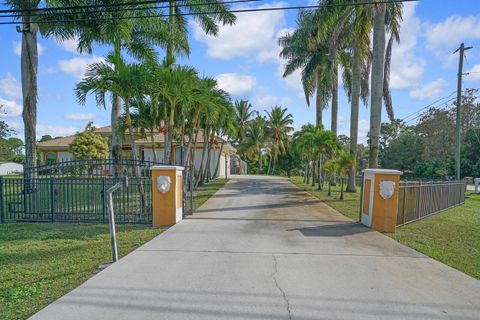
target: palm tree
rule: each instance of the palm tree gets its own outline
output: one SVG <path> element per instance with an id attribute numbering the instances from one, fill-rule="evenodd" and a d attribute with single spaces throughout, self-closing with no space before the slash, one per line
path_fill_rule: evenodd
<path id="1" fill-rule="evenodd" d="M 311 10 L 300 11 L 297 21 L 297 27 L 295 31 L 279 38 L 279 44 L 282 48 L 279 56 L 287 60 L 284 71 L 283 77 L 287 77 L 298 69 L 302 69 L 302 75 L 301 79 L 307 105 L 310 105 L 310 98 L 316 91 L 316 125 L 322 125 L 322 113 L 331 96 L 329 81 L 327 76 L 328 52 L 327 48 L 324 44 L 317 41 L 317 37 L 315 25 L 315 12 Z"/>
<path id="2" fill-rule="evenodd" d="M 267 132 L 271 139 L 271 152 L 273 163 L 273 172 L 280 153 L 282 156 L 286 151 L 286 146 L 288 139 L 288 135 L 293 129 L 292 125 L 293 123 L 293 117 L 291 114 L 287 114 L 287 108 L 283 108 L 276 106 L 272 107 L 271 111 L 267 111 Z"/>
<path id="3" fill-rule="evenodd" d="M 164 147 L 164 161 L 173 165 L 172 153 L 172 149 L 175 125 L 176 114 L 182 116 L 185 112 L 185 106 L 192 104 L 195 84 L 198 80 L 197 72 L 194 68 L 183 66 L 172 66 L 168 63 L 163 65 L 154 67 L 150 72 L 152 73 L 152 81 L 156 86 L 158 94 L 165 102 L 168 120 L 167 124 Z M 184 123 L 176 122 L 180 123 L 179 127 L 183 127 Z M 182 122 L 184 117 L 179 117 Z"/>
<path id="4" fill-rule="evenodd" d="M 335 175 L 339 167 L 337 162 L 334 160 L 330 160 L 326 162 L 324 166 L 324 170 L 331 176 Z M 331 196 L 331 185 L 329 182 L 328 187 L 328 196 Z"/>
<path id="5" fill-rule="evenodd" d="M 402 18 L 402 3 L 377 3 L 373 6 L 374 10 L 373 31 L 373 50 L 372 63 L 371 86 L 370 135 L 369 168 L 378 168 L 379 139 L 381 122 L 382 95 L 386 101 L 387 112 L 392 121 L 394 117 L 389 88 L 389 76 L 392 45 L 394 39 L 399 40 L 399 22 Z M 386 56 L 385 55 L 386 31 L 387 27 L 391 34 L 387 49 Z"/>
<path id="6" fill-rule="evenodd" d="M 146 75 L 144 68 L 140 65 L 127 63 L 120 57 L 113 54 L 109 54 L 104 62 L 93 63 L 88 68 L 84 79 L 76 85 L 75 90 L 78 102 L 84 106 L 88 93 L 94 92 L 97 104 L 106 107 L 105 99 L 107 93 L 120 97 L 124 102 L 126 123 L 129 133 L 129 138 L 132 151 L 133 160 L 138 160 L 138 156 L 135 141 L 130 109 L 131 99 L 142 92 Z M 136 175 L 140 176 L 139 171 Z"/>
<path id="7" fill-rule="evenodd" d="M 170 64 L 175 62 L 175 53 L 188 55 L 190 51 L 188 43 L 188 23 L 183 14 L 192 14 L 194 18 L 199 24 L 206 34 L 217 36 L 219 29 L 218 23 L 232 25 L 236 20 L 235 15 L 229 11 L 229 6 L 221 1 L 217 0 L 186 0 L 179 3 L 174 0 L 170 0 L 168 8 L 168 28 L 169 34 L 167 48 L 167 60 Z"/>
<path id="8" fill-rule="evenodd" d="M 350 155 L 347 151 L 343 150 L 341 150 L 338 154 L 336 158 L 336 160 L 338 167 L 339 174 L 341 178 L 341 191 L 340 200 L 344 200 L 344 187 L 343 189 L 346 172 L 347 173 L 353 167 L 354 167 L 356 162 L 355 158 Z"/>
<path id="9" fill-rule="evenodd" d="M 139 133 L 146 138 L 150 139 L 152 150 L 153 155 L 153 159 L 156 163 L 158 160 L 157 154 L 155 148 L 156 146 L 154 138 L 155 134 L 155 130 L 157 130 L 161 120 L 161 116 L 162 110 L 161 106 L 154 100 L 149 97 L 149 100 L 144 97 L 134 97 L 131 103 L 132 107 L 137 111 L 131 115 L 132 119 L 132 126 L 139 131 Z"/>
<path id="10" fill-rule="evenodd" d="M 246 138 L 246 130 L 252 118 L 257 112 L 252 109 L 252 105 L 248 101 L 244 100 L 236 101 L 235 102 L 236 120 L 238 128 L 238 132 L 237 137 L 240 143 Z"/>
<path id="11" fill-rule="evenodd" d="M 35 177 L 35 170 L 32 169 L 36 166 L 37 155 L 36 148 L 37 99 L 38 95 L 37 77 L 38 63 L 38 58 L 37 35 L 39 28 L 36 22 L 37 16 L 31 10 L 37 9 L 42 2 L 45 7 L 64 4 L 64 1 L 58 0 L 48 0 L 44 1 L 36 0 L 6 0 L 5 4 L 13 10 L 22 10 L 21 15 L 17 15 L 17 18 L 21 19 L 22 23 L 21 60 L 21 73 L 22 85 L 23 105 L 22 116 L 24 124 L 25 152 L 25 166 L 33 170 L 25 170 L 24 176 L 28 180 Z M 61 27 L 58 23 L 52 24 L 44 25 L 41 31 L 43 35 L 48 35 L 48 33 L 57 30 Z"/>
<path id="12" fill-rule="evenodd" d="M 161 10 L 146 3 L 141 3 L 134 5 L 130 3 L 127 10 L 92 10 L 88 11 L 88 19 L 85 12 L 62 14 L 66 21 L 77 19 L 74 23 L 66 22 L 61 27 L 50 31 L 47 35 L 52 35 L 61 40 L 72 38 L 78 39 L 78 52 L 92 53 L 94 43 L 112 46 L 114 61 L 120 61 L 122 57 L 122 52 L 126 51 L 130 56 L 142 61 L 156 60 L 157 55 L 154 49 L 154 45 L 166 46 L 169 35 L 167 23 L 164 19 Z M 122 113 L 121 97 L 113 93 L 111 116 L 112 138 L 111 143 L 112 157 L 116 164 L 121 157 L 122 143 L 122 137 L 119 126 Z M 106 7 L 124 6 L 125 0 L 96 0 L 94 5 L 102 5 Z M 133 14 L 138 15 L 144 15 L 150 17 L 147 19 L 129 19 Z M 91 5 L 91 0 L 79 0 L 77 4 Z M 115 169 L 114 175 L 118 174 Z"/>
<path id="13" fill-rule="evenodd" d="M 264 149 L 269 139 L 266 130 L 266 120 L 262 117 L 258 116 L 252 121 L 251 121 L 246 131 L 246 138 L 243 142 L 239 147 L 240 151 L 249 156 L 257 159 L 258 167 L 258 173 L 261 174 L 263 170 L 263 163 L 262 158 Z"/>

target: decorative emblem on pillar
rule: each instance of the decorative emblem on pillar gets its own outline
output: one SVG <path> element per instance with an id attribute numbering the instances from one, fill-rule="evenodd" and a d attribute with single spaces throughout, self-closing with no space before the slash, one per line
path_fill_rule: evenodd
<path id="1" fill-rule="evenodd" d="M 171 185 L 171 181 L 170 176 L 158 176 L 157 179 L 157 188 L 159 192 L 163 194 L 167 193 L 170 189 Z"/>
<path id="2" fill-rule="evenodd" d="M 395 187 L 395 182 L 393 181 L 381 181 L 379 186 L 380 188 L 379 192 L 381 196 L 384 200 L 386 200 L 392 197 L 394 193 Z"/>

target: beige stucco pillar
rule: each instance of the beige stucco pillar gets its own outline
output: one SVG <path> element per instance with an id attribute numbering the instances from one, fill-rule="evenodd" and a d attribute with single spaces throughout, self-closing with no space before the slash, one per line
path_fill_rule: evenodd
<path id="1" fill-rule="evenodd" d="M 381 169 L 367 169 L 363 171 L 364 175 L 363 184 L 363 190 L 361 202 L 361 223 L 375 230 L 382 232 L 395 232 L 396 223 L 397 221 L 398 205 L 399 185 L 401 172 L 397 170 Z"/>
<path id="2" fill-rule="evenodd" d="M 183 194 L 182 177 L 184 168 L 177 166 L 151 166 L 152 176 L 152 225 L 155 227 L 163 227 L 175 225 L 177 223 L 183 218 Z"/>

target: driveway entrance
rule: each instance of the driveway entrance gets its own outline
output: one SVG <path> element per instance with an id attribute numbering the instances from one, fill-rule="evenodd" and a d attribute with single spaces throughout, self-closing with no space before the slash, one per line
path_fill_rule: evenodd
<path id="1" fill-rule="evenodd" d="M 227 185 L 201 207 L 192 217 L 181 222 L 97 275 L 35 315 L 33 319 L 276 319 L 477 319 L 480 312 L 480 282 L 400 244 L 389 238 L 353 222 L 316 199 L 299 190 L 285 179 L 260 176 L 234 176 Z"/>

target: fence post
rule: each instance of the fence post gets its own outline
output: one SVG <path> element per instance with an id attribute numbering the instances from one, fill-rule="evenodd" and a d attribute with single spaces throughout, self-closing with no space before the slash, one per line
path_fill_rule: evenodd
<path id="1" fill-rule="evenodd" d="M 102 222 L 105 223 L 106 221 L 106 184 L 106 179 L 104 176 L 102 179 L 102 193 L 101 191 L 102 197 Z"/>
<path id="2" fill-rule="evenodd" d="M 54 179 L 52 176 L 50 179 L 50 194 L 51 212 L 51 221 L 52 223 L 56 220 L 54 218 L 55 210 L 55 202 L 54 185 Z"/>
<path id="3" fill-rule="evenodd" d="M 5 223 L 5 219 L 4 202 L 4 178 L 2 177 L 0 177 L 0 223 Z"/>

